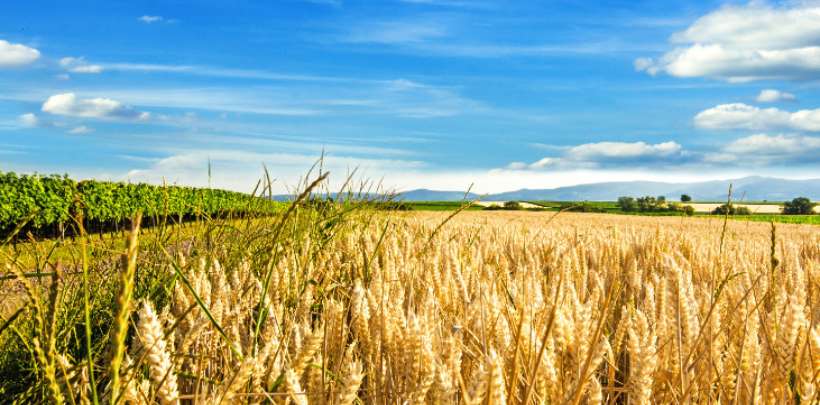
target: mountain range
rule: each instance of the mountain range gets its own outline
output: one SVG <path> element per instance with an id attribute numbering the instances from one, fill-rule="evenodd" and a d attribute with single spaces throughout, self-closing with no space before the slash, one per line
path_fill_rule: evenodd
<path id="1" fill-rule="evenodd" d="M 664 196 L 671 200 L 676 200 L 683 194 L 688 194 L 696 201 L 722 201 L 726 199 L 730 183 L 732 187 L 732 199 L 736 201 L 763 201 L 782 202 L 797 197 L 807 197 L 813 200 L 820 200 L 820 178 L 815 179 L 795 180 L 769 177 L 751 176 L 742 178 L 688 183 L 680 183 L 645 181 L 607 182 L 595 183 L 545 189 L 524 189 L 492 194 L 465 193 L 465 191 L 417 189 L 397 193 L 397 200 L 410 201 L 452 201 L 480 199 L 486 201 L 534 201 L 538 200 L 559 201 L 612 201 L 621 196 Z M 291 200 L 291 195 L 278 195 L 273 198 L 282 201 Z"/>

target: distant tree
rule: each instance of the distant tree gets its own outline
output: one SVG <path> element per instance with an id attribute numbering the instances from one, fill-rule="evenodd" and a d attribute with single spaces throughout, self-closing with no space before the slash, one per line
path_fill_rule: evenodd
<path id="1" fill-rule="evenodd" d="M 751 210 L 747 207 L 743 206 L 737 206 L 733 204 L 724 204 L 715 208 L 712 212 L 712 214 L 721 215 L 750 215 L 752 214 Z"/>
<path id="2" fill-rule="evenodd" d="M 504 209 L 509 210 L 520 210 L 522 207 L 520 203 L 516 201 L 508 201 L 504 203 Z"/>
<path id="3" fill-rule="evenodd" d="M 680 201 L 683 202 L 691 202 L 692 200 L 691 196 L 690 196 L 687 194 L 682 194 L 680 197 Z"/>
<path id="4" fill-rule="evenodd" d="M 810 199 L 805 197 L 799 197 L 794 199 L 790 202 L 785 202 L 783 209 L 783 214 L 796 215 L 808 215 L 814 213 L 814 207 L 818 204 L 812 203 Z"/>
<path id="5" fill-rule="evenodd" d="M 657 202 L 656 197 L 646 196 L 644 197 L 640 197 L 636 200 L 638 207 L 639 211 L 654 211 L 657 207 Z"/>
<path id="6" fill-rule="evenodd" d="M 683 207 L 683 212 L 688 216 L 693 216 L 695 212 L 695 208 L 689 205 L 687 205 Z"/>
<path id="7" fill-rule="evenodd" d="M 634 197 L 623 196 L 619 197 L 617 203 L 620 209 L 625 212 L 630 212 L 638 210 L 638 205 Z"/>

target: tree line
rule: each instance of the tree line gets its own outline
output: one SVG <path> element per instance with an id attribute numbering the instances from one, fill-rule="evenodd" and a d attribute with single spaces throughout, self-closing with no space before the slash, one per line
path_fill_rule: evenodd
<path id="1" fill-rule="evenodd" d="M 667 201 L 665 196 L 659 196 L 655 197 L 649 196 L 640 197 L 636 198 L 628 196 L 618 197 L 617 204 L 620 209 L 625 212 L 662 212 L 666 211 L 675 212 L 682 212 L 688 215 L 694 215 L 694 209 L 692 206 L 683 204 L 693 201 L 690 195 L 682 194 L 680 198 L 681 203 Z M 814 209 L 817 204 L 812 202 L 808 197 L 797 197 L 790 201 L 785 201 L 781 210 L 783 214 L 790 215 L 808 215 L 815 214 Z M 751 215 L 752 211 L 748 207 L 736 205 L 730 202 L 717 206 L 712 212 L 712 214 L 726 215 Z"/>

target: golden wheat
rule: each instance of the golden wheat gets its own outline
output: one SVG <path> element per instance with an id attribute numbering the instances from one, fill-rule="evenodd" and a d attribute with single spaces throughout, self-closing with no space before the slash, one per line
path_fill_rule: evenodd
<path id="1" fill-rule="evenodd" d="M 729 223 L 722 235 L 723 223 L 696 219 L 624 217 L 586 214 L 564 214 L 553 220 L 541 213 L 461 213 L 443 227 L 441 214 L 376 214 L 331 238 L 309 232 L 267 261 L 250 252 L 232 258 L 218 248 L 169 257 L 188 284 L 169 287 L 169 305 L 158 313 L 149 301 L 138 311 L 137 341 L 123 357 L 123 399 L 133 403 L 190 401 L 196 403 L 457 403 L 474 404 L 531 403 L 785 403 L 799 397 L 802 403 L 817 403 L 820 359 L 820 228 L 781 225 L 775 238 L 766 224 Z M 73 395 L 84 398 L 88 388 L 78 388 Z M 85 377 L 72 374 L 72 381 L 83 382 Z"/>

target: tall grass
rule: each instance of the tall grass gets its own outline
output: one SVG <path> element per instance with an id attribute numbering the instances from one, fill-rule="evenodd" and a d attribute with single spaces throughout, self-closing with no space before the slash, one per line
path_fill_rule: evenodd
<path id="1" fill-rule="evenodd" d="M 378 211 L 353 202 L 309 203 L 311 194 L 323 191 L 321 178 L 308 183 L 289 211 L 271 217 L 236 220 L 213 219 L 187 225 L 184 232 L 167 231 L 139 234 L 136 220 L 126 246 L 90 247 L 82 237 L 74 246 L 77 260 L 58 264 L 42 254 L 35 273 L 11 256 L 5 258 L 2 292 L 13 299 L 5 303 L 0 321 L 0 399 L 25 403 L 352 403 L 453 403 L 476 404 L 522 403 L 816 403 L 820 362 L 820 289 L 820 233 L 812 227 L 709 222 L 695 218 L 634 218 L 563 213 L 549 218 L 533 213 L 499 213 L 421 214 Z"/>

